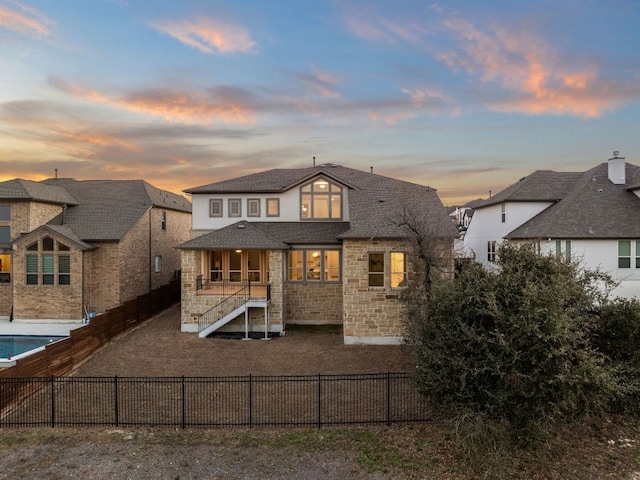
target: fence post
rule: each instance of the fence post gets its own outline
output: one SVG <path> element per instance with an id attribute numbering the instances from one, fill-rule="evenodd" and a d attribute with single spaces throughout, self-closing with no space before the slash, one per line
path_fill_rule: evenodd
<path id="1" fill-rule="evenodd" d="M 317 428 L 320 429 L 322 424 L 321 421 L 321 374 L 319 373 L 317 379 L 318 377 L 318 385 L 317 392 L 318 390 L 317 402 L 318 400 L 317 409 L 318 413 L 317 424 Z"/>
<path id="2" fill-rule="evenodd" d="M 55 379 L 54 375 L 51 375 L 51 427 L 54 428 L 55 426 Z"/>
<path id="3" fill-rule="evenodd" d="M 119 400 L 118 381 L 118 377 L 116 374 L 114 377 L 114 406 L 115 422 L 115 426 L 118 427 L 119 425 Z"/>
<path id="4" fill-rule="evenodd" d="M 182 420 L 182 429 L 186 429 L 186 415 L 185 394 L 185 377 L 186 376 L 182 375 L 181 380 L 181 392 Z"/>
<path id="5" fill-rule="evenodd" d="M 252 399 L 253 391 L 252 376 L 250 373 L 249 378 L 249 427 L 252 428 L 253 420 L 253 408 L 252 410 L 253 402 L 253 397 Z"/>
<path id="6" fill-rule="evenodd" d="M 391 376 L 390 372 L 387 372 L 387 422 L 387 426 L 391 426 L 391 414 L 390 410 L 391 398 L 391 392 L 390 394 L 391 386 Z"/>

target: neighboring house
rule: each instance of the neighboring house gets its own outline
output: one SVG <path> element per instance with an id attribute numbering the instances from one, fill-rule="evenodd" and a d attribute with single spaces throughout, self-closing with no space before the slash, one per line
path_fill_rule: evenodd
<path id="1" fill-rule="evenodd" d="M 495 261 L 499 246 L 503 241 L 530 242 L 542 253 L 553 254 L 565 259 L 579 259 L 585 267 L 602 270 L 621 283 L 613 294 L 628 297 L 640 297 L 640 167 L 628 163 L 615 152 L 615 157 L 585 172 L 536 171 L 476 206 L 473 218 L 465 236 L 465 249 L 474 253 L 477 260 L 488 266 Z"/>
<path id="2" fill-rule="evenodd" d="M 420 209 L 421 217 L 438 226 L 438 236 L 446 238 L 449 256 L 456 232 L 435 191 L 431 188 L 337 165 L 327 164 L 308 168 L 272 170 L 184 190 L 193 197 L 193 239 L 180 246 L 182 253 L 182 331 L 207 335 L 215 330 L 248 332 L 253 331 L 281 333 L 289 323 L 330 323 L 343 325 L 345 343 L 399 343 L 403 336 L 403 306 L 399 296 L 410 272 L 411 244 L 404 229 L 397 225 L 406 207 L 413 205 Z"/>
<path id="3" fill-rule="evenodd" d="M 100 180 L 80 181 L 65 179 L 47 179 L 41 182 L 17 179 L 0 183 L 0 317 L 22 320 L 80 321 L 90 312 L 101 313 L 167 283 L 176 276 L 180 268 L 180 252 L 174 248 L 189 238 L 191 204 L 183 196 L 160 190 L 141 180 L 123 181 Z"/>

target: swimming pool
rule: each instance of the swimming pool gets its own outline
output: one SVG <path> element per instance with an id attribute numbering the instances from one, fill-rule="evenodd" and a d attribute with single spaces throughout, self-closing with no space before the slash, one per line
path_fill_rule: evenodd
<path id="1" fill-rule="evenodd" d="M 64 336 L 52 336 L 30 335 L 0 335 L 0 359 L 10 359 L 21 354 L 63 339 L 68 337 Z"/>

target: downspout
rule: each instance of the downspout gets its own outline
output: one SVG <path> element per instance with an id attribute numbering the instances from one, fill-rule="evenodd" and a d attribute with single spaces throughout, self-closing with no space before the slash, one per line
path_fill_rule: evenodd
<path id="1" fill-rule="evenodd" d="M 149 257 L 148 280 L 148 292 L 152 291 L 152 273 L 154 266 L 153 262 L 152 243 L 152 223 L 151 221 L 153 205 L 148 209 L 148 241 Z"/>

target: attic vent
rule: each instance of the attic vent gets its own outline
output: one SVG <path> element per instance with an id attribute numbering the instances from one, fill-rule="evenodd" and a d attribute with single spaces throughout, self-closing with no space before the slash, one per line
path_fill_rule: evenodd
<path id="1" fill-rule="evenodd" d="M 238 224 L 237 228 L 242 229 L 246 228 L 245 227 L 245 224 L 243 223 L 239 223 L 241 224 Z"/>
<path id="2" fill-rule="evenodd" d="M 377 201 L 380 203 L 384 203 L 384 200 L 380 199 Z"/>
<path id="3" fill-rule="evenodd" d="M 604 192 L 605 191 L 601 188 L 599 188 L 598 191 L 599 194 L 603 194 Z"/>

